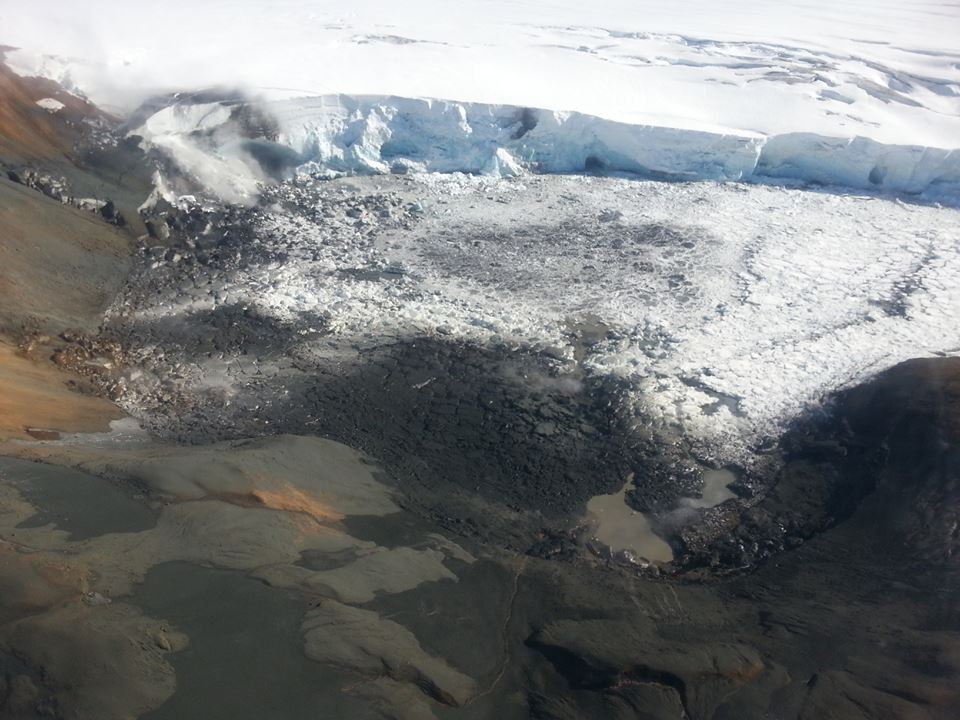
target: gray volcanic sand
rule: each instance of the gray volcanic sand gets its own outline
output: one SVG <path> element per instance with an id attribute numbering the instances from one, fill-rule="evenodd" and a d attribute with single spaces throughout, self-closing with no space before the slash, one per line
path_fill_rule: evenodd
<path id="1" fill-rule="evenodd" d="M 155 525 L 158 513 L 143 502 L 132 497 L 104 479 L 70 469 L 8 458 L 0 458 L 0 476 L 19 492 L 24 499 L 39 510 L 36 514 L 20 523 L 17 528 L 38 528 L 50 524 L 68 533 L 68 540 L 77 541 L 112 533 L 128 533 L 146 530 Z"/>
<path id="2" fill-rule="evenodd" d="M 783 440 L 792 450 L 776 492 L 744 513 L 741 524 L 756 523 L 819 475 L 833 480 L 835 523 L 750 572 L 722 579 L 705 571 L 661 580 L 639 577 L 582 555 L 557 561 L 461 546 L 396 507 L 375 466 L 342 445 L 319 439 L 286 436 L 197 447 L 41 445 L 47 456 L 100 472 L 99 481 L 83 473 L 63 474 L 98 491 L 75 493 L 74 528 L 86 527 L 96 515 L 97 494 L 163 506 L 150 526 L 75 539 L 65 527 L 23 525 L 40 512 L 59 522 L 40 490 L 27 497 L 9 476 L 38 470 L 9 462 L 0 483 L 0 716 L 90 718 L 171 717 L 294 718 L 633 718 L 724 720 L 778 716 L 797 720 L 903 718 L 953 719 L 960 707 L 955 679 L 960 674 L 955 523 L 960 425 L 945 412 L 960 400 L 957 364 L 909 363 L 838 400 L 838 417 L 820 429 L 839 449 L 806 430 Z M 722 540 L 745 542 L 736 528 Z"/>
<path id="3" fill-rule="evenodd" d="M 129 600 L 149 615 L 166 618 L 190 637 L 190 646 L 170 658 L 178 679 L 177 692 L 159 708 L 143 717 L 150 720 L 177 720 L 188 717 L 202 717 L 211 720 L 231 720 L 235 718 L 269 718 L 277 720 L 330 717 L 365 717 L 371 714 L 361 701 L 339 692 L 339 688 L 358 679 L 308 660 L 302 649 L 301 622 L 308 605 L 300 593 L 275 589 L 238 573 L 176 562 L 154 567 Z"/>
<path id="4" fill-rule="evenodd" d="M 360 717 L 356 698 L 340 691 L 349 684 L 376 707 L 413 693 L 414 706 L 436 696 L 441 702 L 463 702 L 472 691 L 473 681 L 420 648 L 415 635 L 373 611 L 350 608 L 342 602 L 364 603 L 378 594 L 409 591 L 426 581 L 457 579 L 443 564 L 451 556 L 462 567 L 473 558 L 446 538 L 427 532 L 410 535 L 410 545 L 385 547 L 346 534 L 340 522 L 351 512 L 367 518 L 398 514 L 386 488 L 373 478 L 377 468 L 345 447 L 322 439 L 280 437 L 197 448 L 150 446 L 129 448 L 48 446 L 48 451 L 105 474 L 109 480 L 72 470 L 20 461 L 4 461 L 0 474 L 0 538 L 14 547 L 3 555 L 17 561 L 2 579 L 0 646 L 22 660 L 27 670 L 15 674 L 32 682 L 31 698 L 47 693 L 72 707 L 67 717 L 119 718 L 157 706 L 173 692 L 174 667 L 183 693 L 158 709 L 158 717 L 184 717 L 185 708 L 204 707 L 203 717 L 305 717 L 313 707 L 318 716 Z M 70 633 L 78 643 L 109 614 L 138 617 L 141 611 L 159 620 L 137 620 L 146 631 L 116 623 L 106 635 L 131 632 L 129 653 L 144 647 L 154 662 L 129 662 L 125 673 L 134 689 L 150 681 L 154 694 L 111 704 L 66 655 L 53 662 L 50 654 L 71 649 L 33 627 L 41 622 L 47 633 Z M 322 612 L 335 611 L 334 629 L 352 618 L 353 628 L 331 645 Z M 49 564 L 63 566 L 55 580 L 73 580 L 75 590 L 46 589 Z M 230 680 L 246 684 L 226 702 L 212 701 Z M 99 647 L 74 650 L 96 667 Z M 183 656 L 165 657 L 186 644 L 185 631 L 191 643 Z M 157 685 L 157 672 L 167 680 Z"/>
<path id="5" fill-rule="evenodd" d="M 120 288 L 131 264 L 127 251 L 128 238 L 124 233 L 101 222 L 91 213 L 68 207 L 31 189 L 0 177 L 0 224 L 5 236 L 0 248 L 0 331 L 17 332 L 24 328 L 58 332 L 64 328 L 95 329 L 100 315 Z"/>

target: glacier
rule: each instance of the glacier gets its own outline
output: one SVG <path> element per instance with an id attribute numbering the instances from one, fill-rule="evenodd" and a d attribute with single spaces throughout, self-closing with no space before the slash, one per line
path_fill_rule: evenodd
<path id="1" fill-rule="evenodd" d="M 916 194 L 950 202 L 956 197 L 960 127 L 960 61 L 952 6 L 934 0 L 857 2 L 736 0 L 724 3 L 694 0 L 671 6 L 655 0 L 530 0 L 521 4 L 495 0 L 415 0 L 395 6 L 372 0 L 301 0 L 295 4 L 170 0 L 162 11 L 98 0 L 78 5 L 55 0 L 24 13 L 0 9 L 6 63 L 17 73 L 51 78 L 121 117 L 137 117 L 146 142 L 174 158 L 186 174 L 225 199 L 249 201 L 259 185 L 297 173 L 466 172 L 506 176 L 523 172 L 626 172 L 648 178 L 827 184 L 863 190 Z M 276 137 L 252 137 L 221 118 L 216 105 L 200 110 L 177 110 L 148 120 L 135 109 L 152 98 L 217 87 L 237 88 L 233 101 L 246 97 L 277 118 Z M 203 122 L 189 113 L 217 111 Z"/>
<path id="2" fill-rule="evenodd" d="M 230 100 L 217 103 L 192 104 L 190 100 L 179 101 L 156 112 L 130 133 L 143 138 L 144 148 L 159 150 L 207 189 L 228 200 L 241 202 L 254 196 L 258 183 L 268 182 L 281 165 L 279 176 L 451 172 L 508 177 L 527 172 L 629 174 L 649 179 L 739 181 L 769 183 L 807 183 L 917 195 L 952 203 L 960 198 L 960 154 L 947 148 L 886 144 L 863 137 L 845 138 L 806 133 L 788 133 L 770 136 L 711 132 L 620 122 L 586 114 L 517 106 L 384 96 L 333 95 L 260 103 L 256 111 L 274 120 L 275 138 L 248 138 L 240 120 L 249 113 L 247 104 Z"/>

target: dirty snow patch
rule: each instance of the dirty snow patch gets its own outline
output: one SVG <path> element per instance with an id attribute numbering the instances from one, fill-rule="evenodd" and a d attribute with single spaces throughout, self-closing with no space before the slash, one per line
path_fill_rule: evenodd
<path id="1" fill-rule="evenodd" d="M 44 98 L 36 101 L 36 105 L 51 112 L 56 112 L 64 108 L 66 106 L 61 102 L 52 98 Z"/>

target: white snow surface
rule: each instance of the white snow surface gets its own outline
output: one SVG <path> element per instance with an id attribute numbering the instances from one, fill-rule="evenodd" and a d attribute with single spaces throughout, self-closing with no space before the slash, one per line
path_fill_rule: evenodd
<path id="1" fill-rule="evenodd" d="M 63 103 L 53 98 L 43 98 L 36 101 L 36 105 L 51 112 L 56 112 L 66 107 Z"/>
<path id="2" fill-rule="evenodd" d="M 9 0 L 0 4 L 0 42 L 22 48 L 7 57 L 17 72 L 52 76 L 109 108 L 130 109 L 151 93 L 218 86 L 237 87 L 274 99 L 336 95 L 441 98 L 462 103 L 538 108 L 579 113 L 637 126 L 679 129 L 745 138 L 804 134 L 848 140 L 857 136 L 887 145 L 953 149 L 960 137 L 960 10 L 952 0 L 676 0 L 525 0 L 412 0 L 400 4 L 376 0 L 280 0 L 268 3 L 245 0 L 173 0 L 163 3 L 52 0 L 27 6 Z"/>

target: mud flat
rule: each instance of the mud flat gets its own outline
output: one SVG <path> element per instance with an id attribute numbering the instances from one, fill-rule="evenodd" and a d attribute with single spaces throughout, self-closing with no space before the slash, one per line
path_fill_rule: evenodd
<path id="1" fill-rule="evenodd" d="M 386 547 L 348 535 L 341 523 L 350 513 L 369 518 L 399 513 L 387 489 L 373 477 L 374 467 L 343 446 L 316 438 L 283 438 L 196 449 L 154 446 L 125 449 L 47 445 L 46 455 L 97 469 L 106 479 L 73 470 L 19 460 L 4 460 L 0 472 L 4 509 L 0 523 L 7 568 L 2 645 L 25 665 L 17 683 L 31 686 L 34 698 L 48 694 L 67 717 L 128 717 L 135 704 L 112 706 L 97 682 L 106 682 L 113 669 L 98 679 L 71 665 L 69 652 L 59 666 L 48 653 L 61 651 L 56 640 L 34 633 L 26 644 L 23 633 L 36 622 L 62 634 L 61 622 L 76 623 L 78 637 L 99 627 L 104 615 L 117 612 L 140 617 L 153 634 L 130 636 L 156 663 L 148 668 L 139 656 L 130 666 L 130 683 L 149 682 L 158 671 L 169 681 L 139 712 L 158 706 L 157 717 L 172 717 L 197 704 L 208 706 L 210 717 L 298 717 L 322 707 L 358 707 L 340 691 L 349 684 L 389 705 L 396 693 L 419 693 L 409 682 L 428 682 L 436 697 L 467 699 L 458 688 L 472 688 L 472 683 L 423 650 L 409 632 L 372 611 L 362 611 L 363 630 L 338 638 L 335 651 L 326 645 L 319 664 L 303 654 L 303 644 L 314 632 L 303 625 L 308 610 L 324 598 L 328 609 L 362 605 L 382 593 L 403 593 L 425 582 L 457 580 L 444 563 L 449 556 L 468 564 L 473 557 L 453 542 L 431 532 L 421 532 L 409 545 Z M 290 695 L 267 673 L 259 686 L 247 683 L 249 697 L 236 693 L 232 702 L 213 702 L 224 681 L 253 670 L 266 656 L 273 658 L 270 673 L 282 666 Z M 170 705 L 162 704 L 172 692 L 174 672 L 165 654 L 184 646 L 189 637 L 193 643 L 173 665 L 183 675 L 183 694 Z M 57 594 L 43 585 L 51 567 L 59 567 L 60 582 L 75 583 Z M 388 664 L 368 663 L 380 653 Z M 8 705 L 21 699 L 1 696 Z M 117 626 L 121 633 L 142 631 Z"/>
<path id="2" fill-rule="evenodd" d="M 189 646 L 169 658 L 179 682 L 176 692 L 160 707 L 142 717 L 151 720 L 175 719 L 199 715 L 212 719 L 247 718 L 370 717 L 369 709 L 363 702 L 339 691 L 358 679 L 347 673 L 319 665 L 305 656 L 300 625 L 309 605 L 300 593 L 277 590 L 242 574 L 176 562 L 153 567 L 130 600 L 149 615 L 164 618 L 191 638 Z"/>

